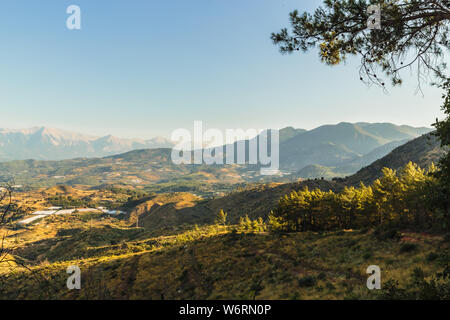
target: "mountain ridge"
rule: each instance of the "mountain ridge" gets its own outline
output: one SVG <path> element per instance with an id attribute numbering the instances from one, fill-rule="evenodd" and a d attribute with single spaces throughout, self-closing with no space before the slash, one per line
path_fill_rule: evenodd
<path id="1" fill-rule="evenodd" d="M 167 147 L 172 147 L 173 144 L 167 139 L 160 137 L 145 140 L 141 139 L 134 139 L 120 138 L 110 135 L 100 137 L 82 134 L 75 132 L 60 129 L 45 127 L 33 127 L 26 129 L 4 129 L 0 128 L 0 161 L 26 160 L 30 159 L 37 160 L 64 160 L 76 158 L 101 157 L 125 152 L 137 149 Z"/>
<path id="2" fill-rule="evenodd" d="M 349 177 L 345 178 L 345 182 L 350 185 L 357 185 L 361 182 L 367 184 L 371 183 L 381 175 L 382 168 L 387 167 L 396 170 L 402 167 L 411 161 L 424 169 L 432 164 L 437 164 L 442 156 L 445 154 L 445 149 L 440 146 L 439 138 L 432 133 L 425 134 L 417 138 L 399 146 L 383 157 L 364 167 Z"/>
<path id="3" fill-rule="evenodd" d="M 346 122 L 342 122 L 335 125 L 324 125 L 303 133 L 297 135 L 280 143 L 280 164 L 282 168 L 292 171 L 298 171 L 309 165 L 317 165 L 331 167 L 338 167 L 343 165 L 347 162 L 365 156 L 376 149 L 395 141 L 404 141 L 413 139 L 433 130 L 425 127 L 417 128 L 403 125 L 399 126 L 393 124 L 383 123 L 363 123 L 362 126 Z M 379 156 L 383 156 L 392 150 L 388 148 L 385 153 Z M 369 162 L 363 162 L 361 167 L 371 163 Z M 300 153 L 304 156 L 301 158 L 297 157 Z M 378 132 L 378 135 L 373 134 Z"/>

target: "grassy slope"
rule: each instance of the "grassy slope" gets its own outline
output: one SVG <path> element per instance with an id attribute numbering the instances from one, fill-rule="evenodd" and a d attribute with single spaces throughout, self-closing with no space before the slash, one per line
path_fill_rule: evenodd
<path id="1" fill-rule="evenodd" d="M 136 234 L 137 230 L 103 227 L 95 230 L 96 239 L 87 240 L 86 233 L 68 232 L 56 237 L 60 251 L 66 250 L 66 256 L 57 253 L 58 258 L 53 257 L 52 249 L 38 258 L 40 264 L 33 268 L 33 278 L 28 271 L 11 276 L 0 289 L 0 298 L 32 298 L 97 299 L 160 299 L 162 294 L 165 299 L 252 299 L 255 295 L 257 299 L 341 299 L 345 298 L 372 299 L 377 297 L 375 292 L 367 290 L 365 269 L 371 264 L 380 265 L 382 272 L 382 282 L 393 277 L 403 283 L 414 268 L 419 267 L 427 274 L 432 274 L 441 269 L 437 262 L 426 259 L 430 252 L 441 252 L 448 249 L 448 243 L 444 243 L 441 237 L 409 233 L 403 234 L 403 240 L 377 241 L 372 234 L 354 231 L 323 234 L 299 233 L 280 235 L 265 233 L 234 233 L 222 227 L 208 226 L 176 235 L 147 238 L 144 233 L 140 236 Z M 65 286 L 67 265 L 79 265 L 82 271 L 82 291 L 68 291 Z M 406 242 L 414 242 L 418 247 L 411 252 L 401 253 L 401 245 Z M 83 245 L 84 249 L 73 249 L 74 241 L 91 241 L 91 246 Z M 122 238 L 135 238 L 130 241 L 112 245 L 106 242 Z M 22 253 L 31 259 L 30 253 Z M 309 287 L 312 278 L 316 282 Z"/>

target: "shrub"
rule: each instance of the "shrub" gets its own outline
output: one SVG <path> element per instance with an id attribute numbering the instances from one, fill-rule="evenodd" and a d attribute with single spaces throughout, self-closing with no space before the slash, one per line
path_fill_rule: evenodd
<path id="1" fill-rule="evenodd" d="M 450 242 L 450 232 L 448 233 L 446 233 L 443 238 L 443 242 L 448 242 L 446 243 Z"/>
<path id="2" fill-rule="evenodd" d="M 372 253 L 370 252 L 365 252 L 362 257 L 364 260 L 370 259 L 372 257 Z"/>
<path id="3" fill-rule="evenodd" d="M 433 252 L 429 253 L 426 257 L 426 261 L 431 262 L 436 260 L 439 256 L 437 253 Z"/>
<path id="4" fill-rule="evenodd" d="M 326 278 L 326 274 L 323 272 L 321 272 L 317 277 L 318 280 L 324 280 Z"/>
<path id="5" fill-rule="evenodd" d="M 380 226 L 375 229 L 374 234 L 374 235 L 376 239 L 381 241 L 392 240 L 399 240 L 401 237 L 396 227 L 392 226 Z"/>
<path id="6" fill-rule="evenodd" d="M 384 284 L 382 289 L 378 298 L 385 300 L 398 300 L 402 299 L 415 300 L 446 300 L 450 299 L 450 277 L 445 276 L 446 272 L 445 269 L 442 273 L 438 273 L 429 280 L 426 280 L 426 277 L 424 273 L 420 268 L 416 268 L 412 273 L 408 282 L 404 287 L 400 287 L 398 281 L 390 279 Z"/>
<path id="7" fill-rule="evenodd" d="M 298 281 L 299 286 L 302 287 L 311 287 L 315 285 L 316 283 L 316 278 L 313 276 L 307 276 L 300 278 Z"/>
<path id="8" fill-rule="evenodd" d="M 325 285 L 328 290 L 332 291 L 336 289 L 334 285 L 330 282 L 327 282 L 326 285 Z"/>
<path id="9" fill-rule="evenodd" d="M 402 244 L 399 250 L 400 253 L 406 253 L 414 251 L 419 247 L 416 244 L 412 243 L 405 243 L 403 244 Z"/>
<path id="10" fill-rule="evenodd" d="M 366 227 L 367 228 L 363 228 L 359 230 L 360 235 L 361 234 L 365 234 L 368 233 L 370 229 Z"/>

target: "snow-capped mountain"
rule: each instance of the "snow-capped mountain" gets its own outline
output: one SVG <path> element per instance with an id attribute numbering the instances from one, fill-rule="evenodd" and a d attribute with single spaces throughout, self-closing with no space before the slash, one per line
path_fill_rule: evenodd
<path id="1" fill-rule="evenodd" d="M 27 129 L 0 129 L 0 161 L 33 159 L 40 160 L 58 160 L 75 158 L 80 157 L 101 157 L 143 148 L 152 148 L 171 147 L 172 143 L 167 139 L 160 137 L 147 140 L 137 139 L 123 139 L 112 136 L 96 137 L 58 129 L 43 127 L 36 127 Z"/>

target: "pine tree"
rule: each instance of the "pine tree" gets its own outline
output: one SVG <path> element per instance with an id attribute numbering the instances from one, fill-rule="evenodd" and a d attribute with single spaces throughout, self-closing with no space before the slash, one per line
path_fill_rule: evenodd
<path id="1" fill-rule="evenodd" d="M 446 79 L 444 72 L 446 67 L 444 52 L 450 49 L 449 35 L 450 31 L 450 2 L 446 0 L 415 0 L 411 1 L 403 0 L 390 1 L 386 0 L 368 1 L 324 0 L 323 5 L 317 9 L 312 14 L 307 12 L 300 13 L 296 10 L 290 13 L 291 29 L 283 28 L 280 32 L 272 33 L 273 43 L 279 46 L 282 53 L 291 53 L 299 51 L 307 51 L 315 46 L 319 51 L 320 57 L 323 62 L 330 65 L 335 65 L 345 61 L 346 57 L 356 55 L 361 58 L 361 65 L 359 75 L 361 81 L 385 86 L 381 73 L 390 79 L 395 86 L 402 83 L 400 75 L 400 71 L 415 65 L 419 81 L 427 74 L 433 75 L 440 82 Z M 381 12 L 380 29 L 370 30 L 367 25 L 371 15 L 368 11 L 369 4 L 378 4 Z"/>
<path id="2" fill-rule="evenodd" d="M 437 131 L 436 135 L 440 138 L 442 147 L 447 148 L 447 153 L 442 158 L 439 163 L 440 172 L 435 173 L 439 180 L 439 187 L 435 191 L 437 194 L 434 205 L 441 210 L 448 227 L 450 222 L 450 196 L 449 198 L 450 190 L 450 152 L 448 151 L 450 147 L 450 79 L 446 79 L 448 80 L 441 86 L 444 91 L 443 98 L 444 102 L 441 108 L 444 112 L 446 116 L 445 120 L 439 121 L 437 118 L 434 126 L 436 127 Z"/>
<path id="3" fill-rule="evenodd" d="M 284 222 L 283 218 L 279 217 L 276 216 L 273 211 L 271 211 L 268 217 L 268 227 L 270 231 L 275 232 L 285 231 L 287 228 L 285 221 Z"/>
<path id="4" fill-rule="evenodd" d="M 307 188 L 281 197 L 277 206 L 268 216 L 268 226 L 271 231 L 320 231 L 341 229 L 362 228 L 373 226 L 393 224 L 398 226 L 409 227 L 413 225 L 424 230 L 432 226 L 437 226 L 444 229 L 450 225 L 449 219 L 440 208 L 433 207 L 429 204 L 435 202 L 433 197 L 439 197 L 439 193 L 435 191 L 439 189 L 438 180 L 413 163 L 409 163 L 398 171 L 386 168 L 382 170 L 383 176 L 367 187 L 361 183 L 359 187 L 346 187 L 340 193 L 326 192 L 316 189 L 311 191 Z M 241 219 L 241 224 L 245 229 L 250 223 L 248 217 Z M 432 165 L 428 171 L 432 173 L 434 169 Z"/>
<path id="5" fill-rule="evenodd" d="M 216 224 L 219 225 L 226 225 L 227 217 L 227 213 L 222 210 L 224 209 L 221 209 L 217 215 L 215 221 Z"/>

